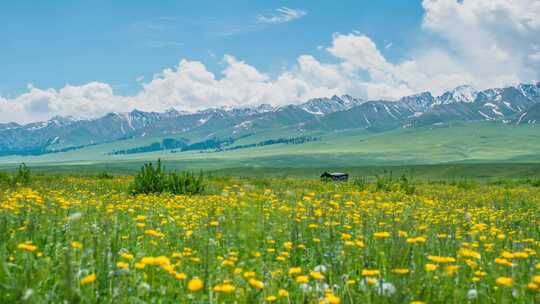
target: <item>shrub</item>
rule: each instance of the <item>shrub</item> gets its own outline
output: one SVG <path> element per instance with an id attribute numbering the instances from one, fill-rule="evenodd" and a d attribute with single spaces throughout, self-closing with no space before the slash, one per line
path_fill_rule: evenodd
<path id="1" fill-rule="evenodd" d="M 96 176 L 99 179 L 112 179 L 114 176 L 110 174 L 105 171 L 104 171 L 100 173 Z"/>
<path id="2" fill-rule="evenodd" d="M 135 178 L 130 188 L 130 192 L 133 194 L 143 194 L 169 192 L 176 194 L 198 194 L 203 192 L 206 186 L 202 172 L 197 176 L 190 172 L 173 173 L 166 174 L 165 169 L 162 165 L 160 160 L 158 160 L 155 166 L 151 163 L 144 164 L 140 171 Z"/>
<path id="3" fill-rule="evenodd" d="M 408 195 L 414 194 L 416 192 L 416 188 L 414 184 L 411 182 L 409 180 L 405 175 L 402 175 L 399 182 L 399 187 L 401 191 Z"/>
<path id="4" fill-rule="evenodd" d="M 377 191 L 391 192 L 392 191 L 400 191 L 408 195 L 414 194 L 416 190 L 415 186 L 404 174 L 397 180 L 393 178 L 392 173 L 389 174 L 386 174 L 382 176 L 376 176 L 376 181 L 375 185 Z"/>
<path id="5" fill-rule="evenodd" d="M 367 188 L 368 184 L 367 180 L 363 177 L 356 177 L 355 179 L 354 177 L 352 184 L 353 182 L 354 187 L 361 191 L 365 190 Z"/>
<path id="6" fill-rule="evenodd" d="M 202 193 L 205 189 L 204 179 L 202 172 L 196 177 L 194 173 L 185 171 L 187 172 L 176 173 L 174 172 L 169 174 L 167 184 L 167 190 L 172 193 L 177 194 L 197 194 Z"/>
<path id="7" fill-rule="evenodd" d="M 31 174 L 30 169 L 24 164 L 26 163 L 22 163 L 17 170 L 15 174 L 12 179 L 12 184 L 17 185 L 17 184 L 22 185 L 26 185 L 30 183 L 31 179 Z"/>
<path id="8" fill-rule="evenodd" d="M 2 172 L 0 170 L 0 186 L 3 185 L 10 185 L 12 180 L 11 181 L 11 177 L 8 173 Z"/>
<path id="9" fill-rule="evenodd" d="M 536 187 L 540 187 L 540 179 L 534 179 L 536 180 L 532 180 L 529 182 L 531 186 Z"/>
<path id="10" fill-rule="evenodd" d="M 167 186 L 167 179 L 163 168 L 159 159 L 158 160 L 155 166 L 151 163 L 144 164 L 140 171 L 136 176 L 130 188 L 130 193 L 135 194 L 161 193 L 166 190 Z"/>
<path id="11" fill-rule="evenodd" d="M 465 179 L 461 179 L 463 180 L 452 180 L 454 181 L 450 182 L 450 185 L 455 186 L 460 189 L 467 190 L 471 190 L 478 187 L 478 183 L 474 181 Z"/>
<path id="12" fill-rule="evenodd" d="M 380 191 L 389 192 L 393 190 L 393 180 L 392 173 L 387 174 L 385 170 L 384 175 L 380 176 L 376 174 L 376 181 L 375 186 L 377 191 Z"/>

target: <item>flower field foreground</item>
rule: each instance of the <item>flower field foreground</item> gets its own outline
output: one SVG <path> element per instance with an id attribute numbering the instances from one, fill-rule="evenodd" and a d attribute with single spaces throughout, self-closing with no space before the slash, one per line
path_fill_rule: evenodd
<path id="1" fill-rule="evenodd" d="M 90 178 L 58 177 L 35 183 L 29 188 L 7 188 L 0 193 L 0 302 L 61 303 L 255 303 L 529 303 L 539 302 L 540 274 L 539 241 L 540 189 L 528 186 L 479 185 L 469 189 L 445 184 L 417 184 L 415 193 L 407 195 L 399 191 L 377 192 L 372 186 L 360 192 L 348 183 L 335 184 L 316 181 L 279 179 L 267 180 L 213 180 L 208 195 L 190 196 L 159 195 L 129 196 L 124 189 L 130 178 L 102 181 Z"/>

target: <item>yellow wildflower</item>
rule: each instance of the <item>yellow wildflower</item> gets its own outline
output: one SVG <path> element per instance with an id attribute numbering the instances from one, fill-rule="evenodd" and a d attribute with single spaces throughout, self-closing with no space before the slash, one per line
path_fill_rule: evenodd
<path id="1" fill-rule="evenodd" d="M 71 243 L 71 247 L 74 249 L 82 249 L 83 245 L 80 242 L 74 241 L 72 242 Z"/>
<path id="2" fill-rule="evenodd" d="M 500 277 L 496 279 L 496 284 L 500 286 L 512 286 L 513 282 L 512 278 L 508 277 Z"/>
<path id="3" fill-rule="evenodd" d="M 264 288 L 264 284 L 263 282 L 253 278 L 250 278 L 248 282 L 251 286 L 257 289 L 262 289 Z"/>
<path id="4" fill-rule="evenodd" d="M 81 278 L 80 283 L 82 285 L 90 284 L 96 280 L 96 276 L 95 274 L 91 274 L 86 276 L 85 276 Z"/>
<path id="5" fill-rule="evenodd" d="M 204 287 L 204 282 L 200 279 L 198 277 L 194 277 L 189 281 L 187 286 L 190 291 L 195 292 L 199 291 L 200 290 Z"/>

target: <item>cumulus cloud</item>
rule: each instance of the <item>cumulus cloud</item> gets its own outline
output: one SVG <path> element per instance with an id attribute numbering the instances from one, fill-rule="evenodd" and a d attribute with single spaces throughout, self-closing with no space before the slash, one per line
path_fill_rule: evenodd
<path id="1" fill-rule="evenodd" d="M 15 121 L 24 122 L 42 120 L 50 118 L 51 116 L 58 115 L 85 117 L 93 117 L 120 109 L 124 106 L 121 97 L 115 96 L 111 86 L 104 83 L 92 82 L 81 86 L 77 86 L 67 85 L 60 90 L 50 89 L 44 90 L 37 88 L 32 85 L 28 85 L 28 92 L 24 93 L 13 99 L 5 99 L 0 98 L 0 121 Z"/>
<path id="2" fill-rule="evenodd" d="M 308 13 L 306 11 L 284 7 L 280 8 L 276 9 L 276 13 L 269 15 L 259 15 L 257 20 L 262 23 L 268 23 L 273 24 L 289 22 L 303 17 Z"/>
<path id="3" fill-rule="evenodd" d="M 478 86 L 500 85 L 533 79 L 537 79 L 540 63 L 533 59 L 538 51 L 540 44 L 540 2 L 535 0 L 466 0 L 462 1 L 450 0 L 423 0 L 423 6 L 426 12 L 423 22 L 424 29 L 440 36 L 448 42 L 450 49 L 454 50 L 454 61 L 459 61 L 462 65 L 462 74 L 469 74 Z"/>
<path id="4" fill-rule="evenodd" d="M 147 82 L 140 78 L 141 90 L 134 96 L 116 96 L 111 86 L 105 83 L 93 82 L 79 86 L 66 86 L 59 90 L 28 87 L 28 92 L 14 98 L 0 98 L 0 122 L 11 121 L 26 122 L 46 119 L 56 115 L 70 115 L 88 118 L 99 116 L 112 111 L 123 112 L 134 109 L 160 111 L 172 107 L 182 110 L 195 110 L 220 106 L 245 106 L 266 103 L 277 105 L 302 102 L 310 98 L 349 93 L 355 96 L 372 99 L 396 99 L 402 96 L 428 90 L 436 94 L 463 84 L 470 84 L 480 89 L 538 80 L 540 68 L 540 21 L 540 1 L 530 0 L 424 0 L 422 4 L 425 10 L 422 27 L 428 34 L 436 36 L 438 42 L 418 48 L 401 62 L 392 62 L 385 57 L 375 42 L 369 37 L 357 32 L 346 34 L 334 34 L 329 46 L 322 48 L 335 58 L 334 63 L 325 63 L 310 55 L 300 55 L 295 64 L 275 77 L 265 74 L 248 63 L 227 54 L 222 59 L 223 69 L 217 75 L 207 69 L 204 63 L 182 59 L 177 66 L 163 70 Z M 276 16 L 266 16 L 266 21 L 277 23 L 278 17 L 291 20 L 303 14 L 283 7 Z"/>

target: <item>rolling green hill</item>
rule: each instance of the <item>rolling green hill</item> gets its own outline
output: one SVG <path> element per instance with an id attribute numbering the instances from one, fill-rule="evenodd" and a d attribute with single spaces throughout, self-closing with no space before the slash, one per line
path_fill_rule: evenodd
<path id="1" fill-rule="evenodd" d="M 310 135 L 319 136 L 322 140 L 300 144 L 280 144 L 219 152 L 203 151 L 192 151 L 173 153 L 166 151 L 120 155 L 112 155 L 111 151 L 146 145 L 156 139 L 141 138 L 91 146 L 72 151 L 34 156 L 12 156 L 0 158 L 0 167 L 11 167 L 18 163 L 23 162 L 35 167 L 54 168 L 91 165 L 98 170 L 108 169 L 112 170 L 129 171 L 139 166 L 142 162 L 155 160 L 160 158 L 172 168 L 182 168 L 212 170 L 223 170 L 227 168 L 243 171 L 268 168 L 295 168 L 305 170 L 312 168 L 353 168 L 371 166 L 405 166 L 439 164 L 535 163 L 540 162 L 540 133 L 536 125 L 527 125 L 519 126 L 485 122 L 483 123 L 461 123 L 419 128 L 400 129 L 384 132 L 370 132 L 364 129 L 335 132 L 315 132 L 279 129 L 274 132 L 265 132 L 243 138 L 234 144 L 248 144 L 267 139 Z"/>

